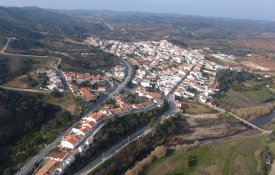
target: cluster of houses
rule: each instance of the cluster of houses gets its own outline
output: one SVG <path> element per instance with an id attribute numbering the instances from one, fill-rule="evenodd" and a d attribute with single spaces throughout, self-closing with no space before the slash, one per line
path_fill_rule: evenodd
<path id="1" fill-rule="evenodd" d="M 63 72 L 65 78 L 68 84 L 71 91 L 75 96 L 80 97 L 84 100 L 87 101 L 95 101 L 97 98 L 96 92 L 106 92 L 108 84 L 109 79 L 105 76 L 99 75 L 92 75 L 89 73 L 83 73 L 67 72 Z M 92 86 L 93 87 L 88 87 L 87 84 L 87 83 Z"/>
<path id="2" fill-rule="evenodd" d="M 84 154 L 87 149 L 91 148 L 94 143 L 94 137 L 97 130 L 104 123 L 105 119 L 112 117 L 119 117 L 134 112 L 153 108 L 162 105 L 162 94 L 167 95 L 176 87 L 178 87 L 175 91 L 175 95 L 182 98 L 193 98 L 198 99 L 203 102 L 207 102 L 208 99 L 219 90 L 216 81 L 216 72 L 221 68 L 218 64 L 206 60 L 202 50 L 183 49 L 165 40 L 159 41 L 152 41 L 133 43 L 128 43 L 117 41 L 106 41 L 91 37 L 84 41 L 88 43 L 99 46 L 103 50 L 129 60 L 137 67 L 136 73 L 132 80 L 133 84 L 140 85 L 134 90 L 139 97 L 144 97 L 148 100 L 138 104 L 126 104 L 127 95 L 119 94 L 113 97 L 114 104 L 106 104 L 100 108 L 97 112 L 84 116 L 79 123 L 74 126 L 67 135 L 64 135 L 60 143 L 46 158 L 46 159 L 36 172 L 37 175 L 48 174 L 62 174 L 67 167 L 71 165 L 77 155 Z M 105 92 L 106 87 L 97 86 L 97 90 L 81 86 L 84 82 L 89 82 L 90 84 L 103 85 L 112 78 L 120 80 L 124 79 L 126 75 L 125 68 L 120 65 L 105 73 L 105 76 L 95 75 L 90 75 L 89 73 L 79 74 L 72 72 L 63 72 L 65 78 L 68 83 L 70 88 L 74 95 L 79 96 L 88 101 L 96 99 L 96 96 L 93 91 L 94 90 Z M 181 102 L 177 100 L 176 105 L 181 108 Z"/>
<path id="3" fill-rule="evenodd" d="M 125 79 L 127 72 L 126 74 L 126 70 L 125 67 L 121 65 L 118 65 L 116 66 L 107 72 L 105 73 L 107 77 L 111 78 L 109 79 L 113 78 L 117 80 L 122 81 L 124 79 Z"/>
<path id="4" fill-rule="evenodd" d="M 216 74 L 218 70 L 221 66 L 213 62 L 211 62 L 207 60 L 200 60 L 194 67 L 194 68 L 175 91 L 175 95 L 181 98 L 188 99 L 195 99 L 205 103 L 212 98 L 213 95 L 219 91 L 218 85 L 219 87 L 219 85 L 216 81 Z"/>
<path id="5" fill-rule="evenodd" d="M 64 135 L 61 141 L 57 147 L 46 157 L 42 164 L 35 173 L 36 175 L 57 174 L 63 174 L 66 169 L 75 161 L 76 156 L 84 154 L 86 150 L 92 147 L 94 143 L 95 132 L 97 128 L 99 128 L 106 118 L 123 116 L 124 115 L 137 111 L 149 109 L 155 107 L 159 107 L 162 103 L 162 95 L 159 93 L 147 92 L 142 94 L 143 96 L 148 98 L 148 100 L 142 103 L 136 104 L 126 104 L 126 96 L 122 94 L 119 94 L 113 97 L 115 104 L 110 107 L 101 107 L 97 112 L 89 114 L 83 117 L 80 122 L 73 127 L 68 134 Z"/>
<path id="6" fill-rule="evenodd" d="M 49 90 L 53 91 L 51 90 L 56 90 L 63 91 L 64 89 L 63 83 L 58 73 L 55 69 L 51 68 L 52 69 L 42 70 L 38 69 L 37 72 L 38 75 L 40 75 L 44 74 L 48 79 L 46 87 L 41 87 L 44 89 Z"/>
<path id="7" fill-rule="evenodd" d="M 97 39 L 92 37 L 87 39 L 87 41 L 97 42 L 98 46 L 107 52 L 109 52 L 130 60 L 132 65 L 133 64 L 137 66 L 136 74 L 132 80 L 132 84 L 136 85 L 139 84 L 143 87 L 148 89 L 149 88 L 159 89 L 164 95 L 168 95 L 174 87 L 182 81 L 183 82 L 176 91 L 175 95 L 182 98 L 197 98 L 202 102 L 205 102 L 211 98 L 218 90 L 218 85 L 215 81 L 217 70 L 221 68 L 221 66 L 213 62 L 206 60 L 203 53 L 203 50 L 199 50 L 185 49 L 174 45 L 166 40 L 156 41 L 151 41 L 132 43 L 117 41 L 106 41 Z M 195 90 L 197 94 L 194 93 Z"/>

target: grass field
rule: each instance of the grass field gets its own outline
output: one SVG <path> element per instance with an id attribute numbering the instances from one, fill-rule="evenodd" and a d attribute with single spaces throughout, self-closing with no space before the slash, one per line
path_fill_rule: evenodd
<path id="1" fill-rule="evenodd" d="M 257 137 L 237 138 L 222 142 L 212 144 L 207 146 L 203 146 L 199 147 L 187 152 L 183 152 L 173 153 L 166 157 L 158 161 L 154 162 L 152 166 L 145 170 L 144 175 L 165 175 L 169 174 L 174 175 L 184 175 L 188 174 L 201 175 L 205 174 L 206 175 L 218 174 L 227 175 L 244 175 L 255 174 L 259 168 L 260 161 L 257 156 L 256 152 L 261 149 L 266 145 L 264 136 L 255 136 Z M 192 158 L 193 164 L 189 164 L 190 155 Z M 275 144 L 270 146 L 275 147 Z M 273 148 L 272 151 L 275 151 Z"/>
<path id="2" fill-rule="evenodd" d="M 221 97 L 215 98 L 215 100 L 220 107 L 228 109 L 237 108 L 249 107 L 253 106 L 257 106 L 265 103 L 268 102 L 270 102 L 266 100 L 272 97 L 275 98 L 275 95 L 267 89 L 260 89 L 262 90 L 257 90 L 241 92 L 234 91 L 232 90 L 225 94 L 225 95 Z"/>
<path id="3" fill-rule="evenodd" d="M 53 66 L 56 62 L 56 60 L 49 58 L 32 58 L 16 56 L 2 56 L 1 54 L 0 59 L 0 84 L 5 83 L 14 80 L 17 78 L 27 74 L 35 71 L 39 68 L 43 69 L 44 68 L 48 68 Z"/>
<path id="4" fill-rule="evenodd" d="M 210 108 L 204 105 L 198 103 L 187 101 L 182 101 L 182 104 L 184 109 L 186 113 L 192 114 L 196 115 L 194 114 L 212 113 L 215 113 L 215 111 L 214 111 Z"/>
<path id="5" fill-rule="evenodd" d="M 79 115 L 81 111 L 81 106 L 80 101 L 76 101 L 78 100 L 72 95 L 66 95 L 62 97 L 57 98 L 50 95 L 49 95 L 45 97 L 45 98 L 48 103 L 60 106 L 62 109 L 69 112 L 73 115 Z"/>
<path id="6" fill-rule="evenodd" d="M 258 102 L 262 102 L 266 99 L 274 95 L 272 94 L 266 90 L 262 89 L 264 90 L 250 91 L 244 92 L 243 94 L 247 97 L 253 100 Z"/>
<path id="7" fill-rule="evenodd" d="M 260 78 L 262 79 L 255 78 L 251 80 L 248 80 L 243 83 L 238 84 L 238 85 L 243 87 L 243 90 L 239 88 L 234 88 L 234 86 L 230 87 L 228 91 L 220 93 L 220 94 L 215 97 L 213 101 L 218 105 L 221 107 L 229 110 L 233 108 L 243 108 L 262 105 L 266 103 L 273 102 L 274 102 L 275 97 L 275 93 L 272 91 L 270 87 L 273 87 L 274 84 L 272 79 Z M 266 86 L 269 85 L 269 88 Z"/>

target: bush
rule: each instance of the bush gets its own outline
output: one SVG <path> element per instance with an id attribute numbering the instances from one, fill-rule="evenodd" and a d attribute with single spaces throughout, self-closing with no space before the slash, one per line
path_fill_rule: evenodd
<path id="1" fill-rule="evenodd" d="M 186 152 L 190 150 L 199 146 L 199 142 L 197 141 L 196 141 L 192 144 L 188 144 L 176 145 L 175 150 L 177 152 L 183 152 L 181 151 Z"/>
<path id="2" fill-rule="evenodd" d="M 167 152 L 167 148 L 163 146 L 159 146 L 155 148 L 147 157 L 142 160 L 137 162 L 133 168 L 128 170 L 125 174 L 126 175 L 137 175 L 141 173 L 146 167 L 150 166 L 152 162 L 156 159 L 159 159 L 165 156 L 166 156 Z"/>

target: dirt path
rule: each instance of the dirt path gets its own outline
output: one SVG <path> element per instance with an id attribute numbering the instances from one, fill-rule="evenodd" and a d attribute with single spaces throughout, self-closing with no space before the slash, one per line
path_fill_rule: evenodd
<path id="1" fill-rule="evenodd" d="M 275 175 L 275 160 L 272 165 L 271 170 L 270 169 L 269 175 Z"/>

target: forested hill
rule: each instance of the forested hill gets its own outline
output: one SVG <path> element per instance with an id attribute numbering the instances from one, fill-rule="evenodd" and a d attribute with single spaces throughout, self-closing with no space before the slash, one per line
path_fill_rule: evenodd
<path id="1" fill-rule="evenodd" d="M 95 31 L 102 31 L 106 30 L 105 26 L 98 23 L 93 22 L 93 21 L 75 17 L 59 13 L 49 10 L 42 9 L 34 7 L 26 7 L 22 8 L 12 7 L 0 7 L 0 36 L 2 40 L 6 37 L 11 36 L 19 36 L 24 38 L 35 39 L 39 39 L 50 35 L 59 36 L 76 36 Z"/>
<path id="2" fill-rule="evenodd" d="M 23 94 L 17 92 L 0 89 L 0 160 L 0 174 L 12 174 L 30 157 L 38 151 L 43 148 L 44 144 L 48 143 L 52 139 L 59 133 L 59 127 L 67 125 L 72 121 L 72 117 L 69 113 L 65 112 L 59 107 L 45 102 L 42 95 Z"/>

